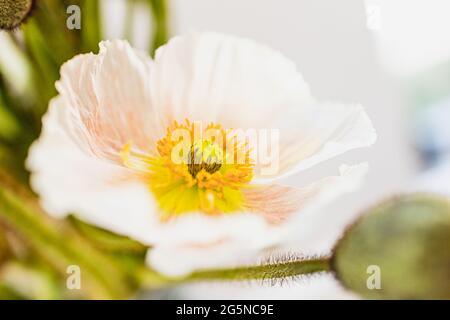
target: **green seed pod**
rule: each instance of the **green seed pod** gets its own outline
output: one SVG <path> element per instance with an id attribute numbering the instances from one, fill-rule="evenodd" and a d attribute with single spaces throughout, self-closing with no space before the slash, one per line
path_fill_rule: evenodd
<path id="1" fill-rule="evenodd" d="M 411 194 L 390 199 L 370 210 L 348 229 L 335 248 L 332 260 L 332 268 L 336 276 L 344 286 L 366 298 L 381 299 L 450 299 L 450 202 L 437 196 L 421 194 Z"/>
<path id="2" fill-rule="evenodd" d="M 35 4 L 35 0 L 0 0 L 0 29 L 12 30 L 18 27 L 30 14 Z"/>

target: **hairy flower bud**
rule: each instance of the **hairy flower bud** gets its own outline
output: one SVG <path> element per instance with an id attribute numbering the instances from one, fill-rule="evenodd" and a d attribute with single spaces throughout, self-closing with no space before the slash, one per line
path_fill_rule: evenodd
<path id="1" fill-rule="evenodd" d="M 343 285 L 367 298 L 384 299 L 450 299 L 450 202 L 436 196 L 420 194 L 412 194 L 393 198 L 372 209 L 348 229 L 335 248 L 332 265 L 336 275 Z"/>
<path id="2" fill-rule="evenodd" d="M 35 4 L 35 0 L 0 0 L 0 29 L 12 30 L 18 27 L 30 14 Z"/>

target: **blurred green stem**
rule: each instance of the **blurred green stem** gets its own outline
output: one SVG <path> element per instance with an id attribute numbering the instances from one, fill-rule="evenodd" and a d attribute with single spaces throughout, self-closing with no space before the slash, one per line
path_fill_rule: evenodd
<path id="1" fill-rule="evenodd" d="M 20 134 L 21 129 L 20 125 L 18 121 L 6 106 L 5 100 L 3 97 L 1 86 L 0 87 L 0 140 L 5 139 L 3 140 L 11 141 L 18 137 Z"/>
<path id="2" fill-rule="evenodd" d="M 157 48 L 167 42 L 169 38 L 169 23 L 168 4 L 168 0 L 148 0 L 150 4 L 152 11 L 154 23 L 154 31 L 152 40 L 151 51 L 152 56 Z"/>
<path id="3" fill-rule="evenodd" d="M 36 86 L 40 99 L 39 110 L 37 110 L 39 114 L 44 114 L 48 101 L 57 93 L 54 87 L 54 83 L 58 77 L 59 72 L 57 63 L 51 57 L 52 53 L 47 46 L 46 40 L 44 36 L 41 32 L 35 20 L 31 20 L 26 26 L 25 33 L 25 37 L 27 45 L 27 53 L 30 58 L 34 70 L 33 77 L 33 82 Z"/>
<path id="4" fill-rule="evenodd" d="M 61 298 L 61 291 L 54 275 L 46 269 L 39 266 L 28 263 L 13 260 L 0 268 L 0 279 L 1 283 L 5 288 L 9 288 L 12 292 L 14 292 L 23 298 L 45 300 Z"/>
<path id="5" fill-rule="evenodd" d="M 4 173 L 0 172 L 0 221 L 17 234 L 38 255 L 49 265 L 53 267 L 63 277 L 67 276 L 67 267 L 71 265 L 78 265 L 82 271 L 82 290 L 90 298 L 98 299 L 121 298 L 127 298 L 133 291 L 134 283 L 114 260 L 92 247 L 82 238 L 66 223 L 62 221 L 56 222 L 40 211 L 32 196 L 27 193 Z"/>
<path id="6" fill-rule="evenodd" d="M 98 48 L 98 44 L 102 39 L 102 33 L 99 0 L 84 0 L 82 3 L 82 12 L 83 16 L 82 21 L 82 27 L 81 31 L 82 37 L 82 48 L 83 52 L 96 52 Z"/>
<path id="7" fill-rule="evenodd" d="M 13 91 L 5 82 L 1 72 L 0 73 L 0 166 L 7 168 L 9 172 L 22 181 L 26 181 L 27 174 L 24 168 L 24 160 L 26 156 L 28 147 L 34 138 L 38 131 L 35 124 L 35 119 L 29 111 L 29 109 L 21 105 L 19 100 L 12 96 Z"/>

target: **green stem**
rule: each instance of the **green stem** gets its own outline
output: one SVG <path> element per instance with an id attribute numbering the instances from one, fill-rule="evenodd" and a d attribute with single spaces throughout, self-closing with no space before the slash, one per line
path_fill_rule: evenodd
<path id="1" fill-rule="evenodd" d="M 323 258 L 321 259 L 301 260 L 284 262 L 246 267 L 241 267 L 226 269 L 207 270 L 195 272 L 188 277 L 188 281 L 209 280 L 239 281 L 242 280 L 272 280 L 281 279 L 320 272 L 330 271 L 329 258 Z"/>
<path id="2" fill-rule="evenodd" d="M 152 42 L 151 50 L 152 56 L 156 49 L 167 42 L 169 38 L 169 23 L 168 4 L 166 0 L 149 0 L 152 11 L 154 23 L 154 30 Z"/>
<path id="3" fill-rule="evenodd" d="M 321 258 L 262 264 L 261 265 L 218 269 L 202 270 L 194 272 L 186 277 L 170 277 L 159 274 L 149 269 L 140 270 L 138 277 L 141 283 L 146 287 L 150 288 L 161 287 L 182 282 L 220 281 L 248 281 L 252 280 L 273 281 L 300 276 L 330 271 L 330 262 L 328 257 Z"/>

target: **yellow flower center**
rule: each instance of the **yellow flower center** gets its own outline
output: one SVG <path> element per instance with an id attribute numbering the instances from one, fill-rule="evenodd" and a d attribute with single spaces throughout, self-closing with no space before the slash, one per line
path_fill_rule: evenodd
<path id="1" fill-rule="evenodd" d="M 121 158 L 125 166 L 139 172 L 154 195 L 163 213 L 162 219 L 191 212 L 202 212 L 208 214 L 233 213 L 243 208 L 243 199 L 242 190 L 247 187 L 253 176 L 253 162 L 250 158 L 250 151 L 246 142 L 240 141 L 238 136 L 216 124 L 210 124 L 202 131 L 197 122 L 192 123 L 187 120 L 181 124 L 176 122 L 168 128 L 166 136 L 157 142 L 157 156 L 146 155 L 132 150 L 131 143 L 125 145 L 121 153 Z"/>

